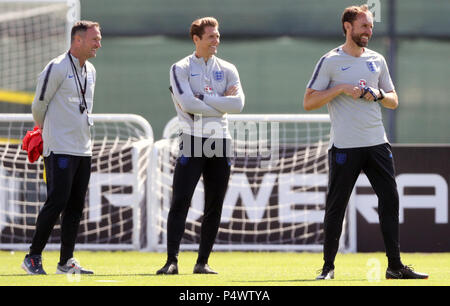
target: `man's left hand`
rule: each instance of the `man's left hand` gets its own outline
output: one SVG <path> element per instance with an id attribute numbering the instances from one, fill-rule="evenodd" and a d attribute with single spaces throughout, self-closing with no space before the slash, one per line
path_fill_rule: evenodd
<path id="1" fill-rule="evenodd" d="M 363 98 L 369 101 L 375 101 L 375 98 L 368 90 L 365 95 L 361 98 Z M 379 90 L 371 87 L 367 87 L 371 89 L 374 94 L 378 97 L 380 96 Z M 364 92 L 364 88 L 361 88 L 361 92 L 363 93 Z"/>

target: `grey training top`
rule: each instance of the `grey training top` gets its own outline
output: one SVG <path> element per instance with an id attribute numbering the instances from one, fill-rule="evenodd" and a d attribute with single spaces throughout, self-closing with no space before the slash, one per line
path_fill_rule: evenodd
<path id="1" fill-rule="evenodd" d="M 42 128 L 43 143 L 43 155 L 48 156 L 52 152 L 56 154 L 66 154 L 78 156 L 92 156 L 92 149 L 90 129 L 88 122 L 88 115 L 85 110 L 82 115 L 79 108 L 80 100 L 82 104 L 82 95 L 67 52 L 50 61 L 50 62 L 39 75 L 34 100 L 32 104 L 32 111 L 35 122 Z M 92 114 L 94 90 L 96 77 L 96 71 L 93 65 L 87 61 L 85 63 L 86 70 L 80 66 L 78 58 L 71 56 L 76 68 L 82 86 L 84 87 L 86 77 L 87 77 L 85 97 L 89 114 Z"/>
<path id="2" fill-rule="evenodd" d="M 194 53 L 184 58 L 173 65 L 170 70 L 170 82 L 173 93 L 172 97 L 181 126 L 183 133 L 198 137 L 209 138 L 231 138 L 228 128 L 228 121 L 226 117 L 226 113 L 240 113 L 243 109 L 245 98 L 237 69 L 233 64 L 213 56 L 205 63 L 204 58 L 197 58 L 194 51 Z M 232 86 L 238 86 L 238 94 L 235 96 L 223 96 L 226 90 Z M 204 95 L 203 100 L 195 97 L 195 95 Z"/>
<path id="3" fill-rule="evenodd" d="M 362 86 L 366 85 L 376 89 L 380 88 L 387 92 L 392 92 L 394 88 L 385 59 L 381 54 L 366 48 L 360 57 L 353 57 L 344 52 L 341 46 L 324 55 L 317 64 L 312 77 L 307 86 L 307 88 L 320 91 L 328 89 L 340 84 L 351 84 L 355 86 Z M 382 120 L 381 107 L 379 103 L 368 101 L 364 99 L 354 99 L 350 96 L 341 94 L 327 104 L 328 109 L 331 121 L 330 142 L 330 148 L 333 144 L 338 148 L 348 148 L 372 146 L 388 142 Z"/>

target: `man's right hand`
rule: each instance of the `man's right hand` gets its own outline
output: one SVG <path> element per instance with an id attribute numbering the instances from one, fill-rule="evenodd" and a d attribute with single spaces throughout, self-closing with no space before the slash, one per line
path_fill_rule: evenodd
<path id="1" fill-rule="evenodd" d="M 224 96 L 236 96 L 238 93 L 238 87 L 234 85 L 232 86 L 225 91 Z"/>
<path id="2" fill-rule="evenodd" d="M 320 90 L 314 90 L 310 88 L 307 88 L 304 96 L 303 103 L 304 109 L 308 111 L 311 110 L 317 109 L 325 105 L 331 101 L 337 96 L 341 94 L 345 94 L 351 96 L 354 100 L 359 99 L 363 91 L 360 88 L 350 84 L 340 84 L 328 89 L 319 91 Z"/>
<path id="3" fill-rule="evenodd" d="M 352 97 L 352 98 L 356 100 L 356 99 L 360 98 L 360 97 L 362 93 L 362 89 L 359 87 L 348 84 L 342 84 L 341 87 L 342 93 Z"/>

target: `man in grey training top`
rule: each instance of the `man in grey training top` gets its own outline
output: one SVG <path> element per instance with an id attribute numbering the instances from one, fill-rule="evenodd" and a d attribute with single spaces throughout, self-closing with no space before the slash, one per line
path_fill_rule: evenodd
<path id="1" fill-rule="evenodd" d="M 395 178 L 394 162 L 390 146 L 387 139 L 382 120 L 381 107 L 395 109 L 398 105 L 398 99 L 384 57 L 378 53 L 366 48 L 372 35 L 373 17 L 367 5 L 347 7 L 342 16 L 342 24 L 346 40 L 344 45 L 330 51 L 320 59 L 308 84 L 303 102 L 305 110 L 312 110 L 327 105 L 331 121 L 331 137 L 328 155 L 329 169 L 329 178 L 324 221 L 324 265 L 318 279 L 334 279 L 334 262 L 338 249 L 345 210 L 353 188 L 361 170 L 366 174 L 379 200 L 378 209 L 380 224 L 388 259 L 386 278 L 427 278 L 428 275 L 415 272 L 409 267 L 402 264 L 400 257 L 399 242 L 399 200 Z"/>
<path id="2" fill-rule="evenodd" d="M 42 130 L 43 144 L 43 153 L 47 179 L 47 199 L 38 216 L 35 231 L 30 249 L 22 264 L 22 268 L 29 274 L 46 274 L 42 266 L 42 253 L 56 222 L 61 214 L 61 242 L 60 259 L 55 273 L 60 274 L 71 273 L 90 274 L 94 272 L 82 268 L 73 256 L 75 243 L 84 205 L 85 197 L 90 177 L 92 149 L 90 128 L 93 124 L 91 116 L 96 76 L 95 67 L 86 60 L 96 56 L 96 52 L 101 46 L 101 36 L 99 23 L 89 21 L 79 21 L 73 27 L 71 33 L 71 45 L 70 50 L 50 61 L 39 76 L 34 100 L 32 104 L 32 111 L 35 122 Z"/>
<path id="3" fill-rule="evenodd" d="M 180 244 L 185 228 L 186 220 L 191 200 L 196 186 L 202 175 L 204 184 L 205 206 L 201 229 L 198 257 L 192 273 L 199 274 L 217 274 L 208 266 L 208 260 L 219 228 L 224 198 L 227 190 L 231 166 L 229 153 L 231 141 L 231 137 L 228 127 L 227 113 L 238 113 L 242 111 L 245 99 L 237 68 L 232 64 L 215 56 L 220 42 L 219 23 L 214 17 L 205 17 L 196 20 L 191 24 L 190 35 L 195 45 L 195 51 L 191 54 L 172 65 L 170 72 L 170 81 L 173 101 L 182 131 L 180 142 L 180 154 L 175 167 L 173 181 L 172 199 L 167 224 L 167 260 L 164 266 L 158 270 L 156 274 L 178 274 L 178 257 Z"/>

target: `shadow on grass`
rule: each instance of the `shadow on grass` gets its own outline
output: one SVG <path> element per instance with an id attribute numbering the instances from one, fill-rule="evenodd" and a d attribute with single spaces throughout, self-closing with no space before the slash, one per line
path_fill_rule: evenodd
<path id="1" fill-rule="evenodd" d="M 136 273 L 138 274 L 82 274 L 83 277 L 93 277 L 91 278 L 100 277 L 134 277 L 138 276 L 143 277 L 165 277 L 170 276 L 168 277 L 175 276 L 182 276 L 193 275 L 191 274 L 185 273 L 187 274 L 167 275 L 158 275 L 154 273 L 150 273 L 142 274 Z M 23 277 L 44 276 L 65 275 L 67 274 L 52 274 L 40 275 L 20 274 L 0 274 L 0 278 L 5 277 Z"/>
<path id="2" fill-rule="evenodd" d="M 350 282 L 363 282 L 368 280 L 366 279 L 361 279 L 331 280 L 325 280 L 305 279 L 292 279 L 288 280 L 263 280 L 237 281 L 232 281 L 234 284 L 234 282 L 239 283 L 283 283 L 294 282 L 292 283 L 299 282 L 316 282 L 320 283 L 337 282 L 343 282 L 341 281 Z"/>

